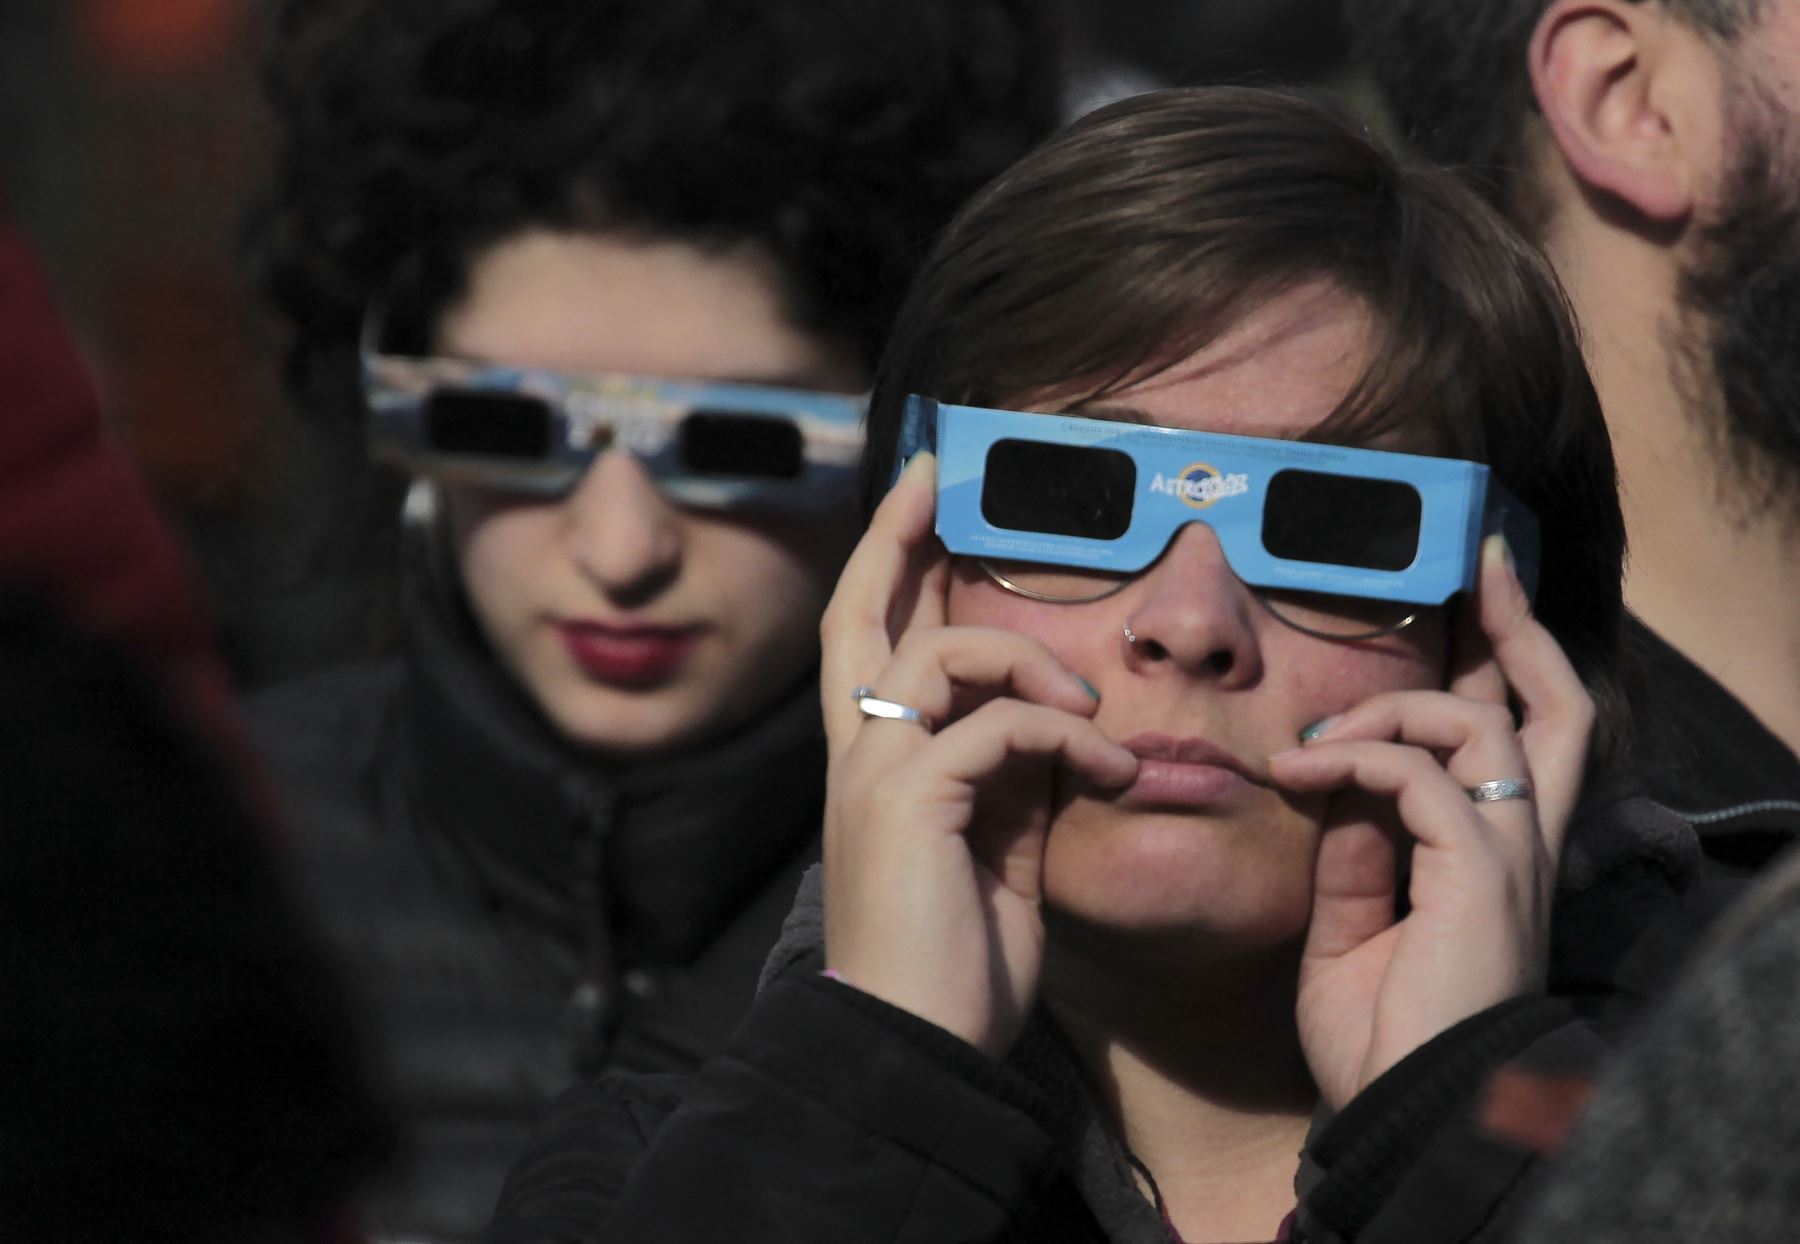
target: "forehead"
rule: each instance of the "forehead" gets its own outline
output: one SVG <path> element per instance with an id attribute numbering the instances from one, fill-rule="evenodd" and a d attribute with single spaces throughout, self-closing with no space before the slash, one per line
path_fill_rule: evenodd
<path id="1" fill-rule="evenodd" d="M 1283 292 L 1250 310 L 1211 341 L 1167 368 L 1091 400 L 1061 403 L 1056 409 L 1098 417 L 1115 417 L 1173 427 L 1249 436 L 1295 438 L 1311 430 L 1336 408 L 1366 367 L 1372 317 L 1364 303 L 1331 283 L 1317 282 Z"/>
<path id="2" fill-rule="evenodd" d="M 689 243 L 611 234 L 570 233 L 533 229 L 506 239 L 478 255 L 470 266 L 466 296 L 445 311 L 438 327 L 437 351 L 461 357 L 562 370 L 636 373 L 686 379 L 739 380 L 853 391 L 861 387 L 860 370 L 831 343 L 794 325 L 786 314 L 781 277 L 774 261 L 761 248 L 702 249 Z"/>

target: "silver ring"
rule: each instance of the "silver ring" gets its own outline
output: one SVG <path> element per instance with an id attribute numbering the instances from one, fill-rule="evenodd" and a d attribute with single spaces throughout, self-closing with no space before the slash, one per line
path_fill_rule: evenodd
<path id="1" fill-rule="evenodd" d="M 1135 647 L 1139 641 L 1132 629 L 1130 623 L 1130 618 L 1127 618 L 1123 625 L 1123 633 L 1129 646 Z"/>
<path id="2" fill-rule="evenodd" d="M 1467 793 L 1471 800 L 1476 802 L 1497 801 L 1534 798 L 1534 788 L 1529 778 L 1509 778 L 1485 782 L 1471 788 L 1467 788 Z"/>
<path id="3" fill-rule="evenodd" d="M 907 722 L 917 724 L 930 731 L 930 726 L 919 709 L 877 697 L 874 688 L 868 685 L 859 685 L 852 691 L 852 697 L 861 713 L 866 717 Z"/>

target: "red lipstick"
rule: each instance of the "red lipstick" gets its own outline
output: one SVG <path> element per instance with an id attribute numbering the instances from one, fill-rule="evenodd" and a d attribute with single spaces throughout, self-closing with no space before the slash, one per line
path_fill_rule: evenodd
<path id="1" fill-rule="evenodd" d="M 1122 796 L 1123 802 L 1163 807 L 1202 808 L 1242 795 L 1253 784 L 1261 784 L 1246 764 L 1221 747 L 1203 738 L 1182 738 L 1148 731 L 1126 739 L 1122 745 L 1141 759 L 1137 777 Z"/>
<path id="2" fill-rule="evenodd" d="M 678 671 L 687 658 L 699 636 L 698 628 L 639 625 L 615 626 L 596 622 L 557 622 L 557 630 L 572 659 L 590 679 L 622 689 L 648 689 L 666 681 Z"/>

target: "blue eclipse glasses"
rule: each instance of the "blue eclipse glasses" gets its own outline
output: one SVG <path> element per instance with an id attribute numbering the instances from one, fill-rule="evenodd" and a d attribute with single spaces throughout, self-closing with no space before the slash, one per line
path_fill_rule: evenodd
<path id="1" fill-rule="evenodd" d="M 706 508 L 826 509 L 854 496 L 862 444 L 863 398 L 746 384 L 679 381 L 624 375 L 586 374 L 379 353 L 366 337 L 361 359 L 371 452 L 411 472 L 544 496 L 568 492 L 598 455 L 616 447 L 632 452 L 666 495 L 680 504 Z"/>
<path id="2" fill-rule="evenodd" d="M 1540 541 L 1536 519 L 1480 463 L 1319 443 L 1209 433 L 1074 416 L 1015 412 L 948 404 L 917 396 L 908 399 L 898 445 L 900 463 L 922 448 L 938 455 L 937 533 L 950 553 L 979 558 L 1003 585 L 1038 599 L 1097 600 L 1152 564 L 1184 524 L 1201 521 L 1212 529 L 1234 574 L 1249 586 L 1282 599 L 1324 599 L 1325 611 L 1349 615 L 1349 629 L 1381 634 L 1406 623 L 1373 624 L 1377 614 L 1440 604 L 1475 585 L 1481 539 L 1492 531 L 1505 534 L 1527 594 L 1534 594 Z M 1342 625 L 1325 630 L 1344 639 Z"/>

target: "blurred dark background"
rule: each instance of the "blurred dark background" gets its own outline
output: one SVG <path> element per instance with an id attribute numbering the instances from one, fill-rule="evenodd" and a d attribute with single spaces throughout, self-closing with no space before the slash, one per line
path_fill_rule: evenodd
<path id="1" fill-rule="evenodd" d="M 334 573 L 328 565 L 286 577 L 267 573 L 288 530 L 321 508 L 294 496 L 321 485 L 310 479 L 274 375 L 277 341 L 251 290 L 240 244 L 245 208 L 261 184 L 271 136 L 257 88 L 258 45 L 268 0 L 6 0 L 0 7 L 0 210 L 38 249 L 95 371 L 120 435 L 190 539 L 239 675 L 250 683 L 266 682 L 345 655 L 349 639 L 307 619 L 328 616 L 337 585 L 305 579 Z M 1222 81 L 1310 81 L 1357 92 L 1341 78 L 1344 41 L 1335 0 L 1074 0 L 1070 109 L 1078 112 L 1116 96 L 1161 85 Z"/>

